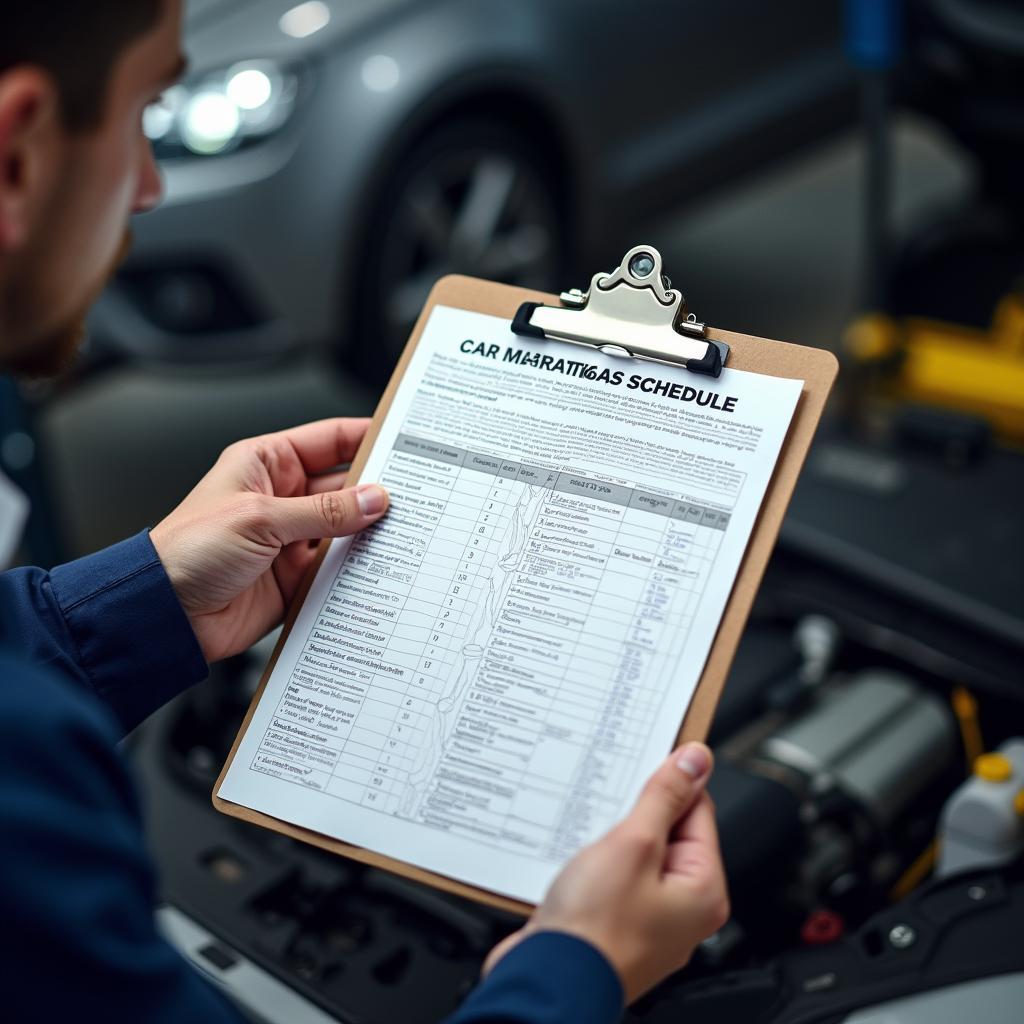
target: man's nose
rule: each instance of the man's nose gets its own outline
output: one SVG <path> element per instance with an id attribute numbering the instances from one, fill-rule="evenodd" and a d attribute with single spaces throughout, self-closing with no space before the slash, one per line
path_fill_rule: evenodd
<path id="1" fill-rule="evenodd" d="M 163 197 L 163 179 L 154 157 L 151 145 L 148 139 L 142 139 L 143 150 L 140 156 L 141 164 L 137 189 L 132 212 L 137 214 L 146 212 L 157 206 Z"/>

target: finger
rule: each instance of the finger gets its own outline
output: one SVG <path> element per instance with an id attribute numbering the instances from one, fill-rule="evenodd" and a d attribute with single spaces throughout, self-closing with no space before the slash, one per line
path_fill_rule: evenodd
<path id="1" fill-rule="evenodd" d="M 665 872 L 669 873 L 704 878 L 720 873 L 721 857 L 713 802 L 703 793 L 690 812 L 679 823 L 666 853 Z"/>
<path id="2" fill-rule="evenodd" d="M 694 809 L 701 808 L 702 814 L 700 819 L 693 819 L 691 815 L 684 816 L 674 828 L 671 837 L 673 842 L 683 842 L 693 839 L 703 839 L 703 834 L 696 828 L 707 816 L 713 825 L 716 819 L 716 808 L 712 796 L 705 790 L 700 795 L 699 801 L 695 802 Z"/>
<path id="3" fill-rule="evenodd" d="M 712 753 L 704 744 L 690 743 L 677 750 L 667 758 L 647 782 L 633 810 L 624 824 L 649 834 L 662 837 L 667 841 L 671 829 L 690 808 L 702 791 L 712 766 Z"/>
<path id="4" fill-rule="evenodd" d="M 686 837 L 687 819 L 685 815 L 674 827 L 670 835 L 670 842 L 681 841 Z M 715 802 L 709 790 L 705 788 L 700 797 L 700 801 L 708 804 L 713 815 L 717 822 L 717 811 Z"/>
<path id="5" fill-rule="evenodd" d="M 312 477 L 307 480 L 306 493 L 311 494 L 323 493 L 329 491 L 342 490 L 345 486 L 349 474 L 345 472 L 334 472 Z"/>
<path id="6" fill-rule="evenodd" d="M 375 484 L 366 484 L 355 488 L 300 497 L 272 499 L 269 506 L 270 526 L 281 545 L 314 538 L 348 536 L 372 524 L 386 512 L 389 498 L 385 489 Z"/>
<path id="7" fill-rule="evenodd" d="M 285 609 L 290 605 L 309 568 L 317 557 L 319 545 L 303 541 L 287 545 L 273 563 L 273 571 Z"/>
<path id="8" fill-rule="evenodd" d="M 265 441 L 272 445 L 283 444 L 290 447 L 299 460 L 307 475 L 322 473 L 349 462 L 353 459 L 369 427 L 370 420 L 366 418 L 335 418 L 314 422 L 265 436 Z"/>

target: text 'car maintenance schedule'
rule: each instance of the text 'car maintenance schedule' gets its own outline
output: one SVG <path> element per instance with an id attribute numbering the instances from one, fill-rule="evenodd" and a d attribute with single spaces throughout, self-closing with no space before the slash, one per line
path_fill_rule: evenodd
<path id="1" fill-rule="evenodd" d="M 499 318 L 443 307 L 434 310 L 362 476 L 387 486 L 393 503 L 386 518 L 356 538 L 333 542 L 282 652 L 219 793 L 221 798 L 482 887 L 535 903 L 565 860 L 624 816 L 646 776 L 669 750 L 699 678 L 803 383 L 727 370 L 714 382 L 680 368 L 622 359 L 564 344 L 516 338 Z"/>

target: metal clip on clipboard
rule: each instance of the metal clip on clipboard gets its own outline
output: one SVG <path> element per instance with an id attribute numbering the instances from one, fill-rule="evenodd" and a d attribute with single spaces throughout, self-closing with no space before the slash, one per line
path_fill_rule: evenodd
<path id="1" fill-rule="evenodd" d="M 618 268 L 612 274 L 596 273 L 586 294 L 575 288 L 560 295 L 561 307 L 528 302 L 521 305 L 512 323 L 512 331 L 518 335 L 569 342 L 596 348 L 608 355 L 682 365 L 692 372 L 718 378 L 728 356 L 729 347 L 726 343 L 706 338 L 706 325 L 687 312 L 686 300 L 663 273 L 661 254 L 651 245 L 638 245 L 628 251 Z"/>

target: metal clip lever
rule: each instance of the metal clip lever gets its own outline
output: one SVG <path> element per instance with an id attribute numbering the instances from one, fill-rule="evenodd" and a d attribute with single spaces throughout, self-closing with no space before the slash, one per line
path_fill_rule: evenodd
<path id="1" fill-rule="evenodd" d="M 684 298 L 663 274 L 661 256 L 653 246 L 639 245 L 628 251 L 618 269 L 610 274 L 599 273 L 594 276 L 589 291 L 572 290 L 561 294 L 562 308 L 525 302 L 518 310 L 511 329 L 519 335 L 558 340 L 595 347 L 608 354 L 683 365 L 692 372 L 718 377 L 728 354 L 728 345 L 705 338 L 706 326 L 687 312 Z"/>

